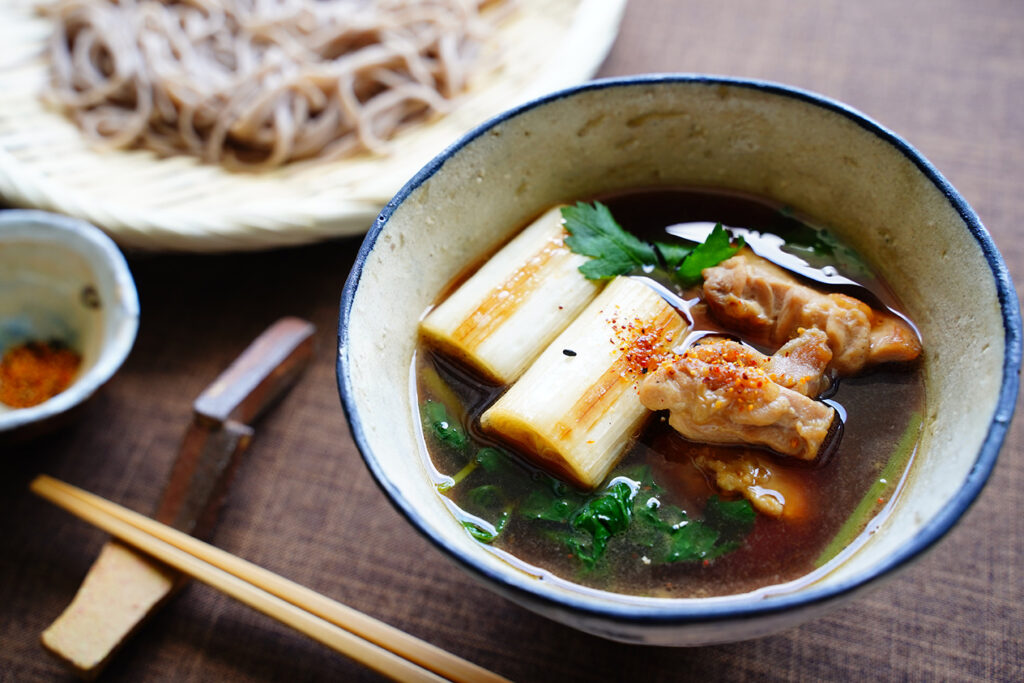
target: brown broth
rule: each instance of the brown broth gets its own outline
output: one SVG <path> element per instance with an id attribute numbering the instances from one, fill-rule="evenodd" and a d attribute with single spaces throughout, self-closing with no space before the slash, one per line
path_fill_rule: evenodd
<path id="1" fill-rule="evenodd" d="M 830 399 L 846 414 L 842 439 L 835 451 L 823 462 L 814 465 L 757 451 L 798 481 L 811 514 L 801 521 L 782 521 L 758 514 L 752 530 L 741 547 L 710 562 L 651 564 L 633 547 L 623 550 L 610 541 L 606 567 L 587 571 L 558 544 L 538 533 L 538 523 L 512 515 L 493 546 L 564 579 L 595 588 L 636 595 L 687 597 L 733 594 L 791 581 L 812 572 L 823 560 L 823 553 L 837 535 L 850 541 L 897 492 L 897 476 L 879 485 L 879 479 L 906 431 L 915 429 L 914 415 L 923 412 L 924 389 L 919 364 L 881 366 L 838 382 Z M 655 190 L 600 198 L 624 227 L 646 239 L 665 241 L 663 230 L 668 225 L 693 221 L 711 221 L 781 235 L 806 233 L 807 226 L 775 205 L 753 198 L 703 190 Z M 742 448 L 691 443 L 682 438 L 661 417 L 652 420 L 608 479 L 639 465 L 646 465 L 663 491 L 660 502 L 677 506 L 696 518 L 715 490 L 691 459 L 696 453 L 709 450 L 730 453 Z M 419 402 L 433 399 L 457 405 L 455 419 L 467 426 L 474 448 L 498 446 L 478 429 L 479 416 L 504 388 L 479 381 L 470 371 L 424 345 L 417 354 L 416 371 Z M 483 516 L 478 502 L 468 495 L 489 481 L 480 467 L 446 493 L 457 508 Z M 546 477 L 523 459 L 513 455 L 516 474 L 501 495 L 519 501 L 529 486 L 545 486 Z M 877 301 L 893 304 L 897 299 L 854 259 L 844 258 L 842 273 L 869 288 Z M 427 439 L 432 464 L 444 481 L 464 468 L 466 456 L 446 451 Z M 722 329 L 698 309 L 693 317 L 695 329 Z"/>

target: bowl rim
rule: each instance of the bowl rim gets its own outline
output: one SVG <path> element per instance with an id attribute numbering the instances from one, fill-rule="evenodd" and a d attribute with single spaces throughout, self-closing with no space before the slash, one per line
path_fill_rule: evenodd
<path id="1" fill-rule="evenodd" d="M 0 434 L 12 431 L 33 423 L 40 423 L 67 412 L 90 397 L 112 377 L 127 357 L 134 344 L 139 326 L 139 301 L 136 287 L 125 257 L 110 237 L 95 226 L 81 219 L 40 210 L 20 209 L 0 210 L 0 233 L 4 228 L 29 226 L 34 231 L 59 235 L 65 239 L 64 244 L 77 253 L 85 255 L 91 269 L 105 268 L 113 280 L 115 301 L 107 305 L 109 309 L 119 311 L 120 320 L 110 339 L 106 339 L 94 364 L 64 391 L 37 405 L 10 411 L 0 414 Z"/>
<path id="2" fill-rule="evenodd" d="M 798 608 L 821 606 L 853 594 L 887 577 L 921 555 L 943 538 L 976 500 L 992 472 L 1015 410 L 1022 353 L 1020 306 L 1005 262 L 976 213 L 937 169 L 910 144 L 863 113 L 836 100 L 814 92 L 765 80 L 690 73 L 658 73 L 593 80 L 528 101 L 477 126 L 436 156 L 403 186 L 384 208 L 365 237 L 343 289 L 340 304 L 336 374 L 341 402 L 354 440 L 372 476 L 396 509 L 429 541 L 471 574 L 488 581 L 507 595 L 548 610 L 570 609 L 576 613 L 641 626 L 669 626 L 693 623 L 710 623 L 746 617 L 766 617 Z M 993 276 L 1004 326 L 1005 346 L 1001 383 L 995 410 L 973 466 L 952 499 L 903 546 L 854 576 L 827 586 L 812 586 L 796 592 L 770 596 L 749 602 L 684 600 L 653 603 L 599 600 L 586 593 L 550 595 L 545 589 L 537 590 L 539 583 L 514 569 L 503 575 L 469 554 L 446 545 L 439 533 L 417 518 L 410 504 L 375 460 L 358 416 L 347 348 L 353 301 L 368 259 L 388 221 L 403 202 L 462 149 L 497 125 L 531 110 L 577 94 L 613 88 L 651 87 L 661 85 L 716 85 L 743 88 L 798 100 L 843 116 L 896 149 L 912 162 L 941 193 L 956 211 L 979 246 Z"/>

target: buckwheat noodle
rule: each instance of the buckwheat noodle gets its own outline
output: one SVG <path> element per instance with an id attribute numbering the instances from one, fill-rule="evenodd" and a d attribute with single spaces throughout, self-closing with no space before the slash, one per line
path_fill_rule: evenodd
<path id="1" fill-rule="evenodd" d="M 86 135 L 114 148 L 145 147 L 165 155 L 185 153 L 234 169 L 261 170 L 312 157 L 336 158 L 363 151 L 384 152 L 389 138 L 406 125 L 448 110 L 463 89 L 493 23 L 480 14 L 492 0 L 60 0 L 44 10 L 57 23 L 50 45 L 53 75 L 50 96 L 69 113 Z"/>

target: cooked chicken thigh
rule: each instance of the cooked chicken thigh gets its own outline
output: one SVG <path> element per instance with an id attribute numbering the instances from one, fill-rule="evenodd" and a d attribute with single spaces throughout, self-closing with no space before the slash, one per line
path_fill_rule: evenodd
<path id="1" fill-rule="evenodd" d="M 640 386 L 640 402 L 650 410 L 669 410 L 669 425 L 686 438 L 703 443 L 763 445 L 779 453 L 811 461 L 817 457 L 838 419 L 835 409 L 787 386 L 811 386 L 821 382 L 820 374 L 809 374 L 799 368 L 828 362 L 828 354 L 820 349 L 821 336 L 812 332 L 799 338 L 806 347 L 794 343 L 788 350 L 788 355 L 776 361 L 741 343 L 721 338 L 709 338 L 660 365 Z M 811 364 L 801 367 L 801 358 Z"/>
<path id="2" fill-rule="evenodd" d="M 777 383 L 812 398 L 817 397 L 827 389 L 830 383 L 826 370 L 833 357 L 827 335 L 816 327 L 807 330 L 801 329 L 797 337 L 787 342 L 767 360 L 771 379 Z"/>
<path id="3" fill-rule="evenodd" d="M 694 465 L 711 478 L 714 486 L 724 493 L 737 493 L 747 498 L 758 512 L 774 518 L 783 518 L 793 521 L 804 519 L 808 513 L 807 495 L 797 478 L 790 471 L 776 467 L 767 457 L 740 448 L 733 452 L 726 452 L 720 447 L 705 446 L 693 455 Z"/>
<path id="4" fill-rule="evenodd" d="M 903 320 L 888 312 L 877 311 L 858 299 L 838 293 L 824 294 L 804 284 L 779 267 L 748 250 L 744 250 L 715 267 L 704 269 L 703 295 L 713 315 L 723 323 L 736 329 L 761 335 L 768 344 L 778 347 L 794 337 L 802 329 L 816 328 L 825 332 L 833 355 L 831 365 L 840 375 L 850 375 L 869 365 L 883 362 L 912 360 L 921 353 L 921 345 L 914 330 Z"/>

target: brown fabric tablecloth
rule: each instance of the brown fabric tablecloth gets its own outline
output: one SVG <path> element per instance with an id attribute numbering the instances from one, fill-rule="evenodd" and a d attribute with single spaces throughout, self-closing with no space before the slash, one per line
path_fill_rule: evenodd
<path id="1" fill-rule="evenodd" d="M 38 644 L 39 634 L 69 602 L 106 536 L 28 493 L 27 482 L 39 472 L 48 473 L 139 510 L 151 512 L 177 451 L 193 398 L 264 328 L 283 314 L 308 318 L 319 326 L 319 351 L 301 383 L 259 425 L 214 537 L 215 544 L 518 681 L 749 679 L 1023 680 L 1024 571 L 1021 564 L 1024 520 L 1024 423 L 1017 419 L 987 489 L 952 534 L 912 567 L 876 590 L 811 623 L 762 640 L 695 649 L 654 649 L 603 641 L 546 620 L 493 595 L 443 557 L 398 515 L 372 481 L 349 436 L 334 384 L 337 301 L 360 240 L 348 239 L 306 248 L 254 254 L 132 256 L 143 311 L 137 343 L 126 365 L 76 424 L 59 433 L 3 452 L 0 467 L 0 680 L 60 680 L 68 675 Z M 1024 153 L 1024 4 L 1016 0 L 825 1 L 821 0 L 630 0 L 620 35 L 600 75 L 664 71 L 702 72 L 769 79 L 809 89 L 845 101 L 903 136 L 935 164 L 976 209 L 1002 251 L 1017 282 L 1024 281 Z M 377 680 L 377 676 L 201 584 L 191 584 L 136 636 L 106 671 L 105 680 Z"/>

